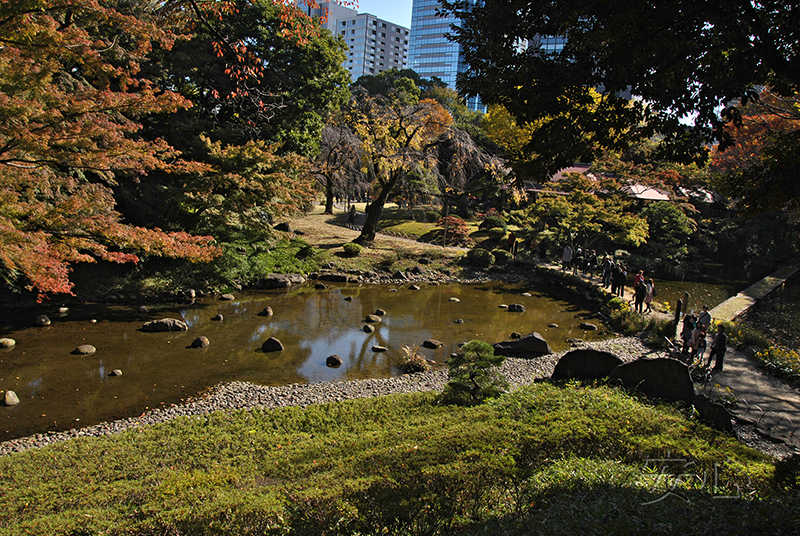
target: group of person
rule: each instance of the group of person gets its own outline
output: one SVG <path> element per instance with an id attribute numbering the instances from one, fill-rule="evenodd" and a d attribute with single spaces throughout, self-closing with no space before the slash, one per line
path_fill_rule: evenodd
<path id="1" fill-rule="evenodd" d="M 684 318 L 680 335 L 683 342 L 682 353 L 689 356 L 693 362 L 698 360 L 703 363 L 707 345 L 707 336 L 711 322 L 711 315 L 708 310 L 708 306 L 704 305 L 699 315 L 687 314 Z M 710 367 L 713 359 L 714 363 L 713 370 L 719 371 L 723 370 L 724 357 L 727 345 L 727 338 L 723 324 L 719 324 L 713 339 L 710 352 L 705 367 Z"/>
<path id="2" fill-rule="evenodd" d="M 574 251 L 568 243 L 563 250 L 562 261 L 562 270 L 567 271 L 571 269 L 575 273 L 587 276 L 591 279 L 599 265 L 602 279 L 602 287 L 610 290 L 613 295 L 623 298 L 628 279 L 628 273 L 626 267 L 620 262 L 615 262 L 611 256 L 604 255 L 602 261 L 598 263 L 599 258 L 595 250 L 585 252 L 579 247 Z M 643 314 L 652 312 L 652 302 L 657 293 L 653 279 L 646 280 L 641 269 L 634 278 L 633 297 L 630 301 L 634 306 L 636 311 Z"/>

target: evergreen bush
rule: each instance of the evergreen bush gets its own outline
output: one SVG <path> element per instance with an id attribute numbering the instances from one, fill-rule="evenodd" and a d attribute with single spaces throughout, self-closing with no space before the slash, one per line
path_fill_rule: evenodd
<path id="1" fill-rule="evenodd" d="M 488 230 L 497 228 L 502 229 L 504 233 L 507 231 L 507 224 L 504 219 L 498 216 L 487 216 L 481 223 L 479 226 L 479 230 Z"/>
<path id="2" fill-rule="evenodd" d="M 505 356 L 495 355 L 492 345 L 480 340 L 471 340 L 463 345 L 458 353 L 448 361 L 448 373 L 449 381 L 442 393 L 442 399 L 447 403 L 466 406 L 479 404 L 488 399 L 498 397 L 509 389 L 509 384 L 503 375 L 495 368 L 501 365 L 505 361 Z"/>
<path id="3" fill-rule="evenodd" d="M 466 259 L 469 264 L 481 268 L 487 268 L 491 266 L 495 263 L 495 257 L 490 251 L 480 248 L 472 248 L 467 254 Z"/>
<path id="4" fill-rule="evenodd" d="M 347 243 L 343 245 L 343 249 L 345 256 L 350 257 L 355 257 L 359 255 L 362 251 L 362 246 L 358 244 L 350 242 L 352 243 Z"/>

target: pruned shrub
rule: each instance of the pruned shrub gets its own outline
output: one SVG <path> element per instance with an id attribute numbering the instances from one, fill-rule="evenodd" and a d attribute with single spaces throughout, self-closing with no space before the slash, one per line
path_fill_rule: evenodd
<path id="1" fill-rule="evenodd" d="M 362 251 L 362 246 L 356 243 L 349 242 L 343 245 L 343 249 L 345 256 L 350 257 L 355 257 L 359 255 Z"/>
<path id="2" fill-rule="evenodd" d="M 513 255 L 509 251 L 501 249 L 496 249 L 491 252 L 495 259 L 495 264 L 503 265 L 509 262 L 513 259 Z"/>
<path id="3" fill-rule="evenodd" d="M 423 216 L 424 216 L 424 221 L 428 223 L 434 223 L 438 221 L 441 217 L 441 216 L 442 215 L 435 211 L 426 211 Z"/>
<path id="4" fill-rule="evenodd" d="M 497 397 L 508 391 L 509 385 L 505 377 L 496 369 L 505 361 L 505 356 L 495 355 L 492 345 L 480 340 L 471 340 L 463 345 L 460 349 L 448 362 L 448 373 L 449 381 L 442 393 L 443 402 L 460 405 L 473 405 L 481 403 L 488 399 Z"/>
<path id="5" fill-rule="evenodd" d="M 444 241 L 446 235 L 447 245 L 453 245 L 466 244 L 471 242 L 469 235 L 469 228 L 464 220 L 456 216 L 449 216 L 444 218 L 440 218 L 436 223 L 437 227 L 441 227 L 445 229 L 445 234 L 441 235 Z"/>
<path id="6" fill-rule="evenodd" d="M 507 224 L 504 219 L 498 216 L 487 216 L 481 223 L 479 226 L 479 230 L 489 230 L 498 228 L 503 230 L 504 235 L 507 229 Z"/>
<path id="7" fill-rule="evenodd" d="M 491 266 L 495 263 L 495 257 L 490 251 L 480 248 L 474 248 L 469 250 L 466 257 L 467 262 L 471 265 L 481 268 L 487 268 Z"/>
<path id="8" fill-rule="evenodd" d="M 498 228 L 492 228 L 487 231 L 487 234 L 489 238 L 496 239 L 501 239 L 505 236 L 506 232 L 504 229 Z"/>

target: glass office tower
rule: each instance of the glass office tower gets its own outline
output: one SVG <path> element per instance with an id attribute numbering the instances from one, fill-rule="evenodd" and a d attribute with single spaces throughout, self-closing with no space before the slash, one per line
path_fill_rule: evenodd
<path id="1" fill-rule="evenodd" d="M 459 45 L 448 40 L 445 35 L 451 32 L 451 24 L 458 24 L 458 19 L 451 14 L 445 17 L 437 16 L 437 10 L 440 6 L 439 0 L 413 0 L 409 60 L 410 68 L 424 78 L 438 77 L 449 87 L 456 89 L 456 77 L 459 72 L 463 72 L 465 68 Z M 468 99 L 467 104 L 471 110 L 485 110 L 478 97 Z M 473 5 L 480 0 L 470 0 Z"/>

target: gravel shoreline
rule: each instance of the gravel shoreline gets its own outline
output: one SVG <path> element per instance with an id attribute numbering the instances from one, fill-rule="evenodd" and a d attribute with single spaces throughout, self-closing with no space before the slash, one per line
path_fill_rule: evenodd
<path id="1" fill-rule="evenodd" d="M 360 398 L 369 398 L 393 394 L 442 390 L 447 382 L 447 371 L 438 370 L 387 378 L 276 386 L 265 386 L 236 381 L 217 385 L 207 393 L 184 404 L 150 411 L 143 415 L 62 432 L 39 434 L 0 443 L 0 455 L 5 455 L 81 437 L 96 437 L 118 433 L 129 429 L 166 422 L 179 417 L 203 416 L 216 411 L 231 411 L 248 408 L 278 408 L 288 406 L 304 406 Z M 508 357 L 500 368 L 513 389 L 550 377 L 557 362 L 565 352 L 527 358 Z M 653 357 L 654 351 L 646 346 L 636 337 L 620 337 L 597 342 L 580 344 L 580 346 L 610 352 L 627 362 L 643 356 Z M 783 458 L 791 452 L 785 446 L 773 443 L 741 427 L 737 431 L 737 436 L 747 445 L 773 456 Z"/>

